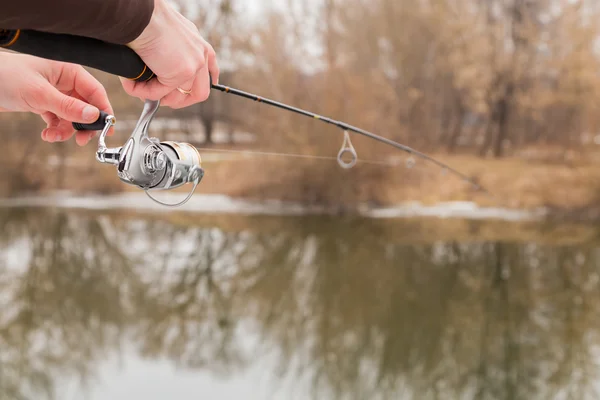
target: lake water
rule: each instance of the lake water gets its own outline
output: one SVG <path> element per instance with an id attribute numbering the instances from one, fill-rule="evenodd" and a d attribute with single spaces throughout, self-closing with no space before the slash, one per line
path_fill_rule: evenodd
<path id="1" fill-rule="evenodd" d="M 600 340 L 600 229 L 527 223 L 421 219 L 376 219 L 343 217 L 257 216 L 58 209 L 13 207 L 0 210 L 0 394 L 2 399 L 118 400 L 279 399 L 580 399 L 596 397 L 599 377 L 597 347 Z"/>

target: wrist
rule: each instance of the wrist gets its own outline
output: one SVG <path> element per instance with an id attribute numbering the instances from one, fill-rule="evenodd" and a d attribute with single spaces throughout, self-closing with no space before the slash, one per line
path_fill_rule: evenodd
<path id="1" fill-rule="evenodd" d="M 165 7 L 164 0 L 154 0 L 154 7 L 152 15 L 148 24 L 137 38 L 127 44 L 131 48 L 137 52 L 145 48 L 154 41 L 156 37 L 161 33 L 158 32 L 164 31 L 162 27 L 165 25 Z"/>

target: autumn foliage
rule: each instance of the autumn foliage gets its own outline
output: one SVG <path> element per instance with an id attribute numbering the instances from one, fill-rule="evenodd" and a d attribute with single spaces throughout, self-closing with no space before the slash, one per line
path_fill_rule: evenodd
<path id="1" fill-rule="evenodd" d="M 600 120 L 600 58 L 598 50 L 600 2 L 591 1 L 513 0 L 338 0 L 263 2 L 259 13 L 248 14 L 248 2 L 241 0 L 207 0 L 188 2 L 178 1 L 182 13 L 195 21 L 203 36 L 216 48 L 222 73 L 221 83 L 306 109 L 355 125 L 428 153 L 503 158 L 555 147 L 563 152 L 588 150 L 597 134 Z M 254 134 L 257 140 L 249 148 L 335 157 L 344 138 L 338 128 L 310 119 L 215 91 L 208 101 L 182 110 L 161 109 L 161 116 L 198 122 L 206 133 L 207 143 L 193 143 L 209 146 L 217 123 Z M 380 169 L 358 169 L 351 177 L 335 166 L 308 162 L 289 166 L 295 175 L 281 178 L 331 200 L 352 197 L 348 190 L 359 197 L 362 189 L 350 186 L 356 181 L 389 182 L 388 173 Z M 120 118 L 137 118 L 142 107 L 138 99 L 127 98 L 116 78 L 93 70 L 105 84 Z M 399 155 L 395 149 L 353 134 L 352 139 L 361 159 L 381 159 Z M 24 137 L 38 133 L 32 128 L 15 140 L 13 133 L 1 132 L 20 148 Z M 32 125 L 16 122 L 14 117 L 1 116 L 16 129 Z M 58 143 L 38 151 L 56 151 Z"/>
<path id="2" fill-rule="evenodd" d="M 551 144 L 576 146 L 582 143 L 582 135 L 597 132 L 599 95 L 598 21 L 599 3 L 586 1 L 514 0 L 437 0 L 425 1 L 403 0 L 324 0 L 316 7 L 291 2 L 279 12 L 273 11 L 241 35 L 246 41 L 235 53 L 238 58 L 252 58 L 254 67 L 238 68 L 232 80 L 243 87 L 320 111 L 365 127 L 424 150 L 468 151 L 476 154 L 502 156 L 525 146 Z M 294 136 L 303 128 L 321 132 L 324 128 L 302 123 L 285 115 L 270 122 Z"/>

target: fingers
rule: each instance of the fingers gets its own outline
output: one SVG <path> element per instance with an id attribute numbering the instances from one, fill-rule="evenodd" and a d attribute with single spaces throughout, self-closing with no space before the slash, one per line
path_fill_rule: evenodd
<path id="1" fill-rule="evenodd" d="M 124 90 L 130 95 L 145 100 L 161 100 L 170 93 L 176 90 L 177 87 L 181 87 L 187 90 L 184 86 L 187 82 L 192 82 L 196 76 L 199 68 L 203 67 L 205 63 L 204 55 L 190 58 L 184 58 L 183 65 L 177 65 L 177 69 L 176 74 L 162 76 L 159 74 L 154 78 L 147 82 L 136 82 L 124 78 L 120 78 Z"/>
<path id="2" fill-rule="evenodd" d="M 181 43 L 190 49 L 179 55 L 180 62 L 176 64 L 169 60 L 175 58 L 177 51 L 168 58 L 163 57 L 157 62 L 156 68 L 152 67 L 157 76 L 148 82 L 135 82 L 125 78 L 120 78 L 123 88 L 127 94 L 145 100 L 160 100 L 162 105 L 174 108 L 181 108 L 207 100 L 210 94 L 211 83 L 218 83 L 220 73 L 215 50 L 212 46 L 199 36 L 197 27 L 183 16 L 178 16 L 181 21 L 181 26 L 185 31 L 184 39 Z M 151 65 L 155 55 L 149 50 L 146 55 L 142 54 L 143 59 Z M 193 91 L 189 94 L 181 93 L 177 88 Z"/>
<path id="3" fill-rule="evenodd" d="M 41 134 L 42 140 L 50 142 L 54 142 L 54 135 L 51 137 L 48 136 L 48 129 L 56 127 L 60 121 L 53 113 L 47 112 L 45 112 L 41 114 L 42 119 L 46 122 L 47 126 L 47 128 L 43 130 Z"/>
<path id="4" fill-rule="evenodd" d="M 62 120 L 58 120 L 59 122 L 54 126 L 50 126 L 42 131 L 42 139 L 51 143 L 68 141 L 73 135 L 74 131 L 70 121 Z M 77 131 L 75 139 L 77 144 L 80 146 L 86 145 L 97 133 L 93 131 Z"/>
<path id="5" fill-rule="evenodd" d="M 190 96 L 195 90 L 195 83 L 196 79 L 195 78 L 186 82 L 179 87 L 184 90 L 190 92 L 190 94 L 181 93 L 178 89 L 172 91 L 166 96 L 162 99 L 161 103 L 163 106 L 167 106 L 176 109 L 185 107 L 188 100 Z"/>
<path id="6" fill-rule="evenodd" d="M 179 93 L 177 87 L 187 90 L 192 87 L 193 83 L 197 76 L 200 69 L 206 65 L 203 55 L 200 61 L 196 63 L 190 64 L 181 71 L 176 77 L 166 81 L 159 76 L 147 82 L 135 82 L 124 78 L 120 78 L 124 90 L 130 95 L 145 100 L 160 100 L 166 106 L 163 100 L 168 95 L 175 92 Z M 196 101 L 202 101 L 200 96 L 193 96 Z"/>
<path id="7" fill-rule="evenodd" d="M 34 109 L 47 111 L 52 113 L 59 118 L 74 122 L 91 123 L 97 120 L 99 116 L 99 109 L 75 97 L 66 95 L 58 90 L 48 82 L 46 80 L 40 90 L 32 94 L 31 105 Z"/>
<path id="8" fill-rule="evenodd" d="M 148 82 L 137 82 L 121 77 L 119 78 L 126 93 L 133 97 L 137 97 L 143 100 L 160 100 L 173 91 L 173 87 L 165 85 L 160 81 L 160 78 L 155 78 Z"/>
<path id="9" fill-rule="evenodd" d="M 42 88 L 42 93 L 35 98 L 33 107 L 47 111 L 41 114 L 48 127 L 42 131 L 42 139 L 49 142 L 65 141 L 71 138 L 75 132 L 71 122 L 79 122 L 88 123 L 95 122 L 99 116 L 99 109 L 114 114 L 105 89 L 90 73 L 83 68 L 78 66 L 65 65 L 58 76 Z M 86 145 L 97 133 L 93 131 L 76 131 L 76 142 L 81 146 Z M 111 128 L 107 135 L 112 135 L 115 128 Z"/>
<path id="10" fill-rule="evenodd" d="M 96 78 L 82 67 L 77 66 L 73 68 L 67 68 L 68 70 L 63 72 L 57 85 L 58 89 L 63 91 L 72 92 L 72 96 L 78 99 L 95 106 L 99 109 L 108 113 L 114 116 L 114 111 L 110 102 L 105 88 Z M 88 137 L 92 137 L 95 133 L 91 131 L 80 131 L 77 136 Z M 112 126 L 106 135 L 110 136 L 114 135 L 114 129 Z M 71 121 L 75 123 L 80 121 Z"/>
<path id="11" fill-rule="evenodd" d="M 205 67 L 202 74 L 194 82 L 189 94 L 182 93 L 178 91 L 174 91 L 165 98 L 165 105 L 175 109 L 184 108 L 199 102 L 205 101 L 209 96 L 210 91 L 208 73 L 207 69 Z"/>
<path id="12" fill-rule="evenodd" d="M 173 91 L 162 100 L 163 105 L 176 109 L 184 108 L 196 103 L 204 101 L 210 96 L 210 86 L 208 73 L 208 69 L 206 66 L 200 70 L 196 78 L 192 81 L 187 82 L 180 88 L 190 91 L 190 94 L 182 93 L 178 90 Z"/>
<path id="13" fill-rule="evenodd" d="M 76 142 L 81 146 L 86 144 L 98 133 L 94 131 L 76 131 L 75 130 L 72 125 L 72 118 L 65 119 L 60 117 L 53 112 L 48 111 L 41 114 L 42 119 L 46 122 L 47 128 L 42 131 L 41 136 L 43 140 L 51 143 L 69 140 L 73 135 L 76 132 Z M 81 101 L 80 96 L 73 94 L 72 96 L 64 95 L 77 101 Z M 92 122 L 96 120 L 98 118 L 94 118 Z"/>
<path id="14" fill-rule="evenodd" d="M 68 140 L 73 134 L 74 130 L 70 122 L 61 119 L 51 112 L 45 112 L 41 114 L 42 119 L 46 122 L 47 128 L 42 131 L 41 136 L 42 140 L 52 143 L 64 141 Z M 78 145 L 83 146 L 88 143 L 97 133 L 93 131 L 77 131 L 76 136 L 76 141 Z"/>
<path id="15" fill-rule="evenodd" d="M 212 46 L 207 43 L 208 47 L 207 55 L 208 71 L 210 74 L 212 84 L 219 84 L 219 79 L 220 71 L 218 66 L 216 54 Z"/>
<path id="16" fill-rule="evenodd" d="M 56 85 L 57 89 L 63 92 L 76 92 L 78 98 L 104 111 L 114 115 L 114 112 L 111 105 L 106 91 L 102 84 L 87 71 L 83 67 L 75 66 L 65 66 L 61 75 Z M 83 121 L 72 121 L 75 122 L 85 122 Z"/>
<path id="17" fill-rule="evenodd" d="M 208 73 L 208 69 L 206 66 L 200 69 L 196 77 L 179 85 L 173 90 L 168 88 L 162 92 L 167 92 L 167 94 L 161 98 L 161 105 L 170 107 L 176 109 L 187 107 L 193 104 L 207 100 L 210 94 L 210 79 Z M 177 87 L 190 92 L 189 94 L 183 93 L 178 90 Z M 126 88 L 127 83 L 123 84 L 126 91 L 133 86 L 127 86 Z M 141 88 L 139 93 L 145 89 Z"/>
<path id="18" fill-rule="evenodd" d="M 78 131 L 76 134 L 76 143 L 80 146 L 84 146 L 88 144 L 96 135 L 96 132 L 92 131 Z"/>
<path id="19" fill-rule="evenodd" d="M 35 97 L 32 104 L 34 108 L 47 111 L 42 114 L 42 118 L 47 122 L 47 128 L 42 131 L 42 139 L 49 142 L 66 141 L 75 133 L 71 122 L 93 123 L 99 118 L 99 109 L 75 97 L 76 95 L 71 96 L 64 94 L 48 83 L 48 85 L 41 95 Z M 93 136 L 94 132 L 80 132 L 77 136 L 77 143 L 81 145 L 87 143 Z"/>
<path id="20" fill-rule="evenodd" d="M 50 143 L 61 142 L 67 141 L 73 134 L 72 128 L 68 122 L 63 120 L 59 126 L 51 128 L 47 128 L 43 130 L 41 136 L 43 140 Z M 79 146 L 84 146 L 90 142 L 95 136 L 97 132 L 89 131 L 77 131 L 75 138 L 76 142 Z"/>

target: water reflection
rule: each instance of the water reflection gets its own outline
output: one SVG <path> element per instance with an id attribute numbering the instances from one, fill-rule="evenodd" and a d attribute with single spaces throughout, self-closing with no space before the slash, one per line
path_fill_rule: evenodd
<path id="1" fill-rule="evenodd" d="M 14 209 L 0 212 L 0 363 L 0 394 L 3 399 L 59 398 L 56 387 L 68 376 L 74 376 L 93 390 L 98 371 L 108 354 L 129 354 L 150 365 L 164 359 L 183 370 L 209 374 L 215 380 L 232 380 L 251 368 L 282 379 L 290 376 L 299 387 L 277 395 L 283 398 L 354 399 L 438 399 L 457 398 L 480 399 L 593 399 L 599 370 L 595 353 L 600 325 L 599 270 L 600 251 L 595 240 L 568 246 L 505 241 L 401 241 L 393 232 L 406 231 L 408 221 L 390 225 L 368 220 L 321 218 L 291 219 L 255 218 L 239 224 L 169 220 L 111 214 Z M 268 388 L 277 390 L 277 379 Z"/>

